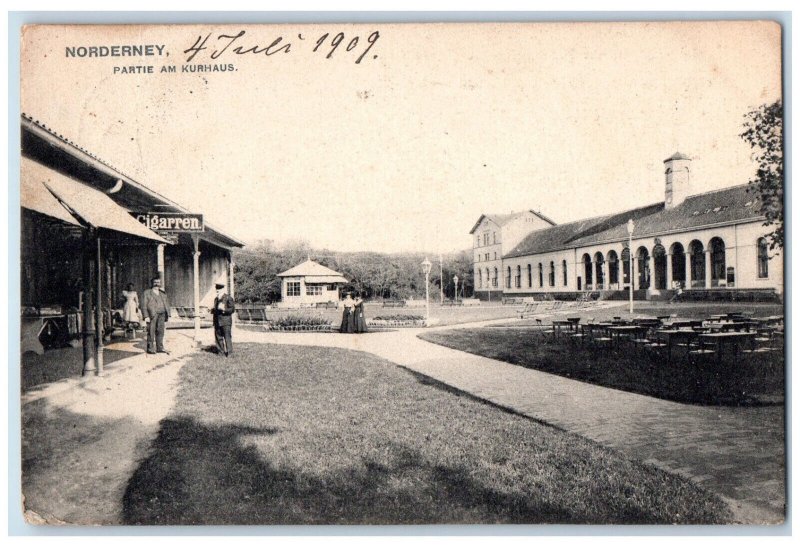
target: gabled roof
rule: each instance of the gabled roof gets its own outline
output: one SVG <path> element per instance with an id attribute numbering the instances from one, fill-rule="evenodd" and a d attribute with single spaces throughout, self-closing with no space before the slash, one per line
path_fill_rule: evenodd
<path id="1" fill-rule="evenodd" d="M 304 276 L 327 277 L 342 277 L 342 274 L 309 259 L 279 274 L 278 277 L 295 277 Z"/>
<path id="2" fill-rule="evenodd" d="M 484 219 L 488 219 L 501 227 L 503 226 L 512 220 L 526 213 L 531 213 L 548 223 L 554 226 L 556 223 L 544 215 L 536 211 L 530 209 L 514 213 L 506 214 L 482 214 L 477 221 L 469 233 L 473 234 L 478 227 L 483 221 Z"/>
<path id="3" fill-rule="evenodd" d="M 741 185 L 687 197 L 682 203 L 673 208 L 666 209 L 662 202 L 610 215 L 577 221 L 532 232 L 503 258 L 510 258 L 587 246 L 614 241 L 622 241 L 628 238 L 627 221 L 632 218 L 635 224 L 634 239 L 659 235 L 672 232 L 689 231 L 712 225 L 756 221 L 764 218 L 759 209 L 760 204 L 756 196 L 747 192 L 748 185 Z"/>

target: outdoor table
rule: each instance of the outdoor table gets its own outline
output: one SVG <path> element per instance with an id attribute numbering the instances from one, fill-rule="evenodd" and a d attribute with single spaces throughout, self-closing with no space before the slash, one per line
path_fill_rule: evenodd
<path id="1" fill-rule="evenodd" d="M 708 316 L 708 319 L 712 321 L 719 321 L 727 317 L 727 315 L 725 314 L 714 314 L 716 315 L 712 315 Z"/>
<path id="2" fill-rule="evenodd" d="M 619 347 L 619 342 L 621 335 L 626 334 L 635 334 L 647 329 L 645 327 L 634 325 L 619 325 L 617 326 L 612 326 L 607 328 L 608 332 L 610 332 L 612 336 L 613 344 L 617 347 Z"/>
<path id="3" fill-rule="evenodd" d="M 686 328 L 697 327 L 702 326 L 703 321 L 699 320 L 684 320 L 678 319 L 670 322 L 667 326 L 680 329 L 681 328 Z"/>
<path id="4" fill-rule="evenodd" d="M 553 320 L 552 322 L 553 330 L 553 334 L 554 338 L 558 337 L 561 331 L 561 329 L 565 327 L 571 330 L 572 328 L 572 322 L 568 320 Z"/>
<path id="5" fill-rule="evenodd" d="M 752 332 L 718 332 L 716 333 L 699 334 L 701 338 L 715 341 L 717 346 L 717 364 L 721 363 L 723 345 L 726 343 L 733 346 L 734 364 L 735 364 L 738 353 L 738 342 L 748 339 L 752 340 L 756 335 L 758 333 Z"/>
<path id="6" fill-rule="evenodd" d="M 662 329 L 657 331 L 657 335 L 662 335 L 667 337 L 667 352 L 668 362 L 671 362 L 673 338 L 680 340 L 685 338 L 687 345 L 687 351 L 686 355 L 688 356 L 688 345 L 698 334 L 693 330 L 677 329 L 679 330 Z"/>
<path id="7" fill-rule="evenodd" d="M 580 322 L 581 318 L 579 317 L 568 317 L 566 319 L 572 324 L 572 328 L 576 333 L 578 330 L 578 326 Z"/>
<path id="8" fill-rule="evenodd" d="M 605 330 L 614 325 L 606 323 L 588 323 L 580 326 L 585 334 L 587 334 L 590 339 L 594 340 L 594 332 L 598 330 Z"/>

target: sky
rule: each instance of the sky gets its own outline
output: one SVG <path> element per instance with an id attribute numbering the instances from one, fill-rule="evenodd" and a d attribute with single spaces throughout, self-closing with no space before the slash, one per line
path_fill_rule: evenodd
<path id="1" fill-rule="evenodd" d="M 222 26 L 29 27 L 23 32 L 21 110 L 88 150 L 122 172 L 206 218 L 214 226 L 246 242 L 307 240 L 311 245 L 341 251 L 448 252 L 472 247 L 469 231 L 481 214 L 535 209 L 560 223 L 664 200 L 664 159 L 678 150 L 692 157 L 691 180 L 697 192 L 746 183 L 756 170 L 749 147 L 740 138 L 745 112 L 781 97 L 780 27 L 770 22 L 697 22 L 690 23 L 338 25 Z M 112 57 L 66 56 L 71 48 L 160 45 L 164 55 Z M 207 35 L 206 48 L 189 61 L 191 45 Z M 227 69 L 213 72 L 182 71 L 199 65 Z M 268 46 L 279 37 L 270 54 L 246 52 Z M 328 59 L 331 43 L 340 31 L 344 36 Z M 245 34 L 225 48 L 231 37 L 243 30 Z M 161 72 L 172 65 L 177 73 Z"/>

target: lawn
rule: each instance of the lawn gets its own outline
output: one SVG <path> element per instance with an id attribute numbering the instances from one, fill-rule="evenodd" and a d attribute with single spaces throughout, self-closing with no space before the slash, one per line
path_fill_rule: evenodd
<path id="1" fill-rule="evenodd" d="M 784 401 L 785 385 L 784 356 L 782 352 L 745 357 L 740 356 L 735 365 L 725 360 L 718 365 L 714 359 L 692 363 L 677 357 L 670 363 L 663 357 L 622 344 L 619 350 L 601 351 L 590 344 L 574 343 L 564 336 L 556 339 L 533 328 L 507 328 L 485 327 L 426 332 L 419 335 L 422 339 L 448 347 L 593 384 L 685 403 L 728 405 L 780 404 Z"/>
<path id="2" fill-rule="evenodd" d="M 337 349 L 242 343 L 236 357 L 223 362 L 211 354 L 197 354 L 181 370 L 179 395 L 149 452 L 131 478 L 123 500 L 126 524 L 411 524 L 434 523 L 726 523 L 732 518 L 722 500 L 688 481 L 629 459 L 583 438 L 503 410 L 366 353 Z"/>

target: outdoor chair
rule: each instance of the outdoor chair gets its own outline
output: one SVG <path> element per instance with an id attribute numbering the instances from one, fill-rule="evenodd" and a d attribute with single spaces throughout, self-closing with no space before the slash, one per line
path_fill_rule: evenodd
<path id="1" fill-rule="evenodd" d="M 634 334 L 631 340 L 634 345 L 637 349 L 642 349 L 648 346 L 652 343 L 651 338 L 653 337 L 651 329 L 642 328 L 642 330 L 638 331 Z"/>
<path id="2" fill-rule="evenodd" d="M 716 354 L 715 343 L 706 341 L 698 337 L 695 341 L 688 343 L 688 349 L 687 354 L 692 361 L 696 363 L 700 361 L 709 359 Z M 697 329 L 693 329 L 697 333 Z"/>
<path id="3" fill-rule="evenodd" d="M 547 327 L 543 324 L 542 319 L 536 317 L 535 322 L 537 329 L 537 333 L 544 334 L 554 334 L 554 329 L 551 327 Z"/>

